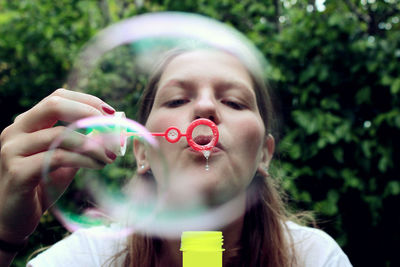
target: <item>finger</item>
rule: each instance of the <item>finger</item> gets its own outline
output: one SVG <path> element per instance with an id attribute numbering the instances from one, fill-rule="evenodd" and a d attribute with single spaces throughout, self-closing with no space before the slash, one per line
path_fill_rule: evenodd
<path id="1" fill-rule="evenodd" d="M 15 127 L 14 131 L 20 131 L 29 133 L 43 129 L 52 127 L 57 121 L 72 122 L 86 117 L 95 116 L 102 116 L 103 114 L 97 109 L 84 103 L 57 96 L 52 96 L 41 102 L 35 106 L 28 112 L 27 112 L 15 122 Z"/>
<path id="2" fill-rule="evenodd" d="M 97 109 L 103 113 L 105 115 L 109 115 L 115 113 L 115 109 L 109 105 L 99 98 L 95 96 L 89 94 L 63 89 L 65 88 L 59 88 L 49 96 L 60 96 L 67 99 L 83 103 L 91 106 Z"/>
<path id="3" fill-rule="evenodd" d="M 98 141 L 91 137 L 77 132 L 62 126 L 59 126 L 51 128 L 44 129 L 31 133 L 24 133 L 17 136 L 5 146 L 7 147 L 13 147 L 10 151 L 14 155 L 8 155 L 9 157 L 16 156 L 28 157 L 34 154 L 46 151 L 50 148 L 51 145 L 56 146 L 50 149 L 61 148 L 73 152 L 82 154 L 90 157 L 95 160 L 106 163 L 112 163 L 116 156 L 114 153 L 109 150 L 103 140 Z"/>
<path id="4" fill-rule="evenodd" d="M 43 172 L 50 173 L 58 170 L 61 168 L 70 168 L 74 169 L 81 168 L 86 168 L 98 170 L 104 168 L 105 163 L 100 161 L 95 160 L 87 156 L 61 149 L 55 149 L 50 156 L 45 151 L 28 157 L 15 159 L 13 166 L 14 170 L 10 170 L 13 174 L 13 184 L 18 186 L 19 190 L 23 192 L 29 192 L 35 188 L 40 182 Z M 63 183 L 65 181 L 59 181 Z"/>
<path id="5" fill-rule="evenodd" d="M 48 101 L 51 97 L 57 96 L 68 99 L 74 101 L 80 102 L 91 106 L 96 109 L 97 109 L 105 115 L 110 115 L 115 113 L 115 109 L 97 97 L 89 94 L 67 90 L 63 88 L 56 89 L 53 93 L 42 100 L 39 103 Z M 24 112 L 15 118 L 15 121 L 17 121 L 23 117 L 27 112 Z"/>
<path id="6" fill-rule="evenodd" d="M 7 158 L 11 158 L 15 156 L 20 156 L 25 157 L 41 152 L 46 151 L 54 140 L 64 132 L 66 128 L 62 126 L 55 127 L 44 129 L 31 133 L 22 133 L 14 134 L 12 138 L 8 138 L 7 142 L 4 142 L 4 145 L 2 147 Z"/>
<path id="7" fill-rule="evenodd" d="M 88 156 L 94 160 L 106 163 L 112 163 L 116 157 L 116 156 L 112 151 L 107 148 L 107 141 L 102 135 L 94 136 L 87 136 L 77 132 L 69 130 L 69 132 L 65 136 L 61 142 L 60 147 L 76 153 L 79 153 Z"/>

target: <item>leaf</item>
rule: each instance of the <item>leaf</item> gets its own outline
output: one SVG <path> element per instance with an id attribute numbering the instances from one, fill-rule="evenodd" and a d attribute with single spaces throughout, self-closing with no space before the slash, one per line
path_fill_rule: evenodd
<path id="1" fill-rule="evenodd" d="M 292 114 L 294 121 L 298 123 L 297 124 L 306 130 L 307 134 L 311 134 L 316 132 L 318 128 L 316 118 L 312 116 L 309 112 L 297 110 L 294 110 Z"/>
<path id="2" fill-rule="evenodd" d="M 333 154 L 335 158 L 339 163 L 343 163 L 344 161 L 344 154 L 343 149 L 339 147 L 335 147 L 333 150 Z"/>
<path id="3" fill-rule="evenodd" d="M 337 203 L 339 199 L 339 193 L 335 190 L 329 190 L 327 194 L 327 198 L 324 200 L 316 203 L 315 208 L 320 212 L 325 215 L 332 216 L 338 213 L 338 208 Z"/>
<path id="4" fill-rule="evenodd" d="M 347 188 L 353 188 L 357 189 L 361 191 L 364 189 L 364 184 L 360 178 L 358 177 L 357 176 L 357 170 L 347 168 L 341 171 L 341 172 L 344 182 L 344 187 Z"/>
<path id="5" fill-rule="evenodd" d="M 4 12 L 0 13 L 0 25 L 2 24 L 6 24 L 11 21 L 11 20 L 19 15 L 20 14 L 16 11 L 6 11 L 8 12 Z"/>
<path id="6" fill-rule="evenodd" d="M 400 78 L 396 78 L 396 80 L 395 78 L 391 85 L 390 90 L 393 95 L 398 95 L 396 94 L 400 93 Z"/>
<path id="7" fill-rule="evenodd" d="M 398 181 L 390 181 L 386 186 L 385 190 L 384 191 L 384 196 L 386 197 L 391 195 L 394 196 L 400 195 L 400 182 Z"/>
<path id="8" fill-rule="evenodd" d="M 368 86 L 366 86 L 357 91 L 355 98 L 356 99 L 356 103 L 357 105 L 366 104 L 370 104 L 371 102 L 371 88 Z"/>

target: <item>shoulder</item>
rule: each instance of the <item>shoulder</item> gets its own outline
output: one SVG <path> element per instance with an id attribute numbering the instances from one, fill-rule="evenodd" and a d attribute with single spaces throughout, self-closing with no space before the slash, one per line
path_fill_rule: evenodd
<path id="1" fill-rule="evenodd" d="M 58 242 L 42 253 L 41 253 L 33 259 L 27 264 L 28 267 L 45 266 L 101 266 L 119 252 L 123 250 L 126 245 L 126 236 L 112 228 L 103 226 L 86 229 L 80 229 L 64 239 Z"/>
<path id="2" fill-rule="evenodd" d="M 322 266 L 327 267 L 352 266 L 348 258 L 340 247 L 333 238 L 323 231 L 318 229 L 299 225 L 290 221 L 286 223 L 290 236 L 290 242 L 295 250 L 299 266 L 306 266 L 317 267 Z"/>

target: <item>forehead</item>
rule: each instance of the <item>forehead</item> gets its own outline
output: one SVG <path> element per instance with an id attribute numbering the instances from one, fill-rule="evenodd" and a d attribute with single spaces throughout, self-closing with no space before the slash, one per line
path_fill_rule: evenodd
<path id="1" fill-rule="evenodd" d="M 166 67 L 160 79 L 160 85 L 161 85 L 171 79 L 188 80 L 201 82 L 226 80 L 231 81 L 238 81 L 245 84 L 251 88 L 252 88 L 252 80 L 245 66 L 234 56 L 226 52 L 211 50 L 198 50 L 196 51 L 187 52 L 173 58 Z"/>

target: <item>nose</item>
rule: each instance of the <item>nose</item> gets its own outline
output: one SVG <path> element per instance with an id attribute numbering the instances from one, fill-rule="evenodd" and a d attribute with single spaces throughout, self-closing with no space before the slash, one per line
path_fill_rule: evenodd
<path id="1" fill-rule="evenodd" d="M 217 102 L 215 98 L 212 93 L 212 92 L 207 91 L 203 91 L 198 97 L 198 98 L 195 103 L 194 108 L 194 119 L 204 118 L 208 119 L 212 121 L 216 124 L 218 125 L 220 121 L 218 112 L 217 107 Z"/>

